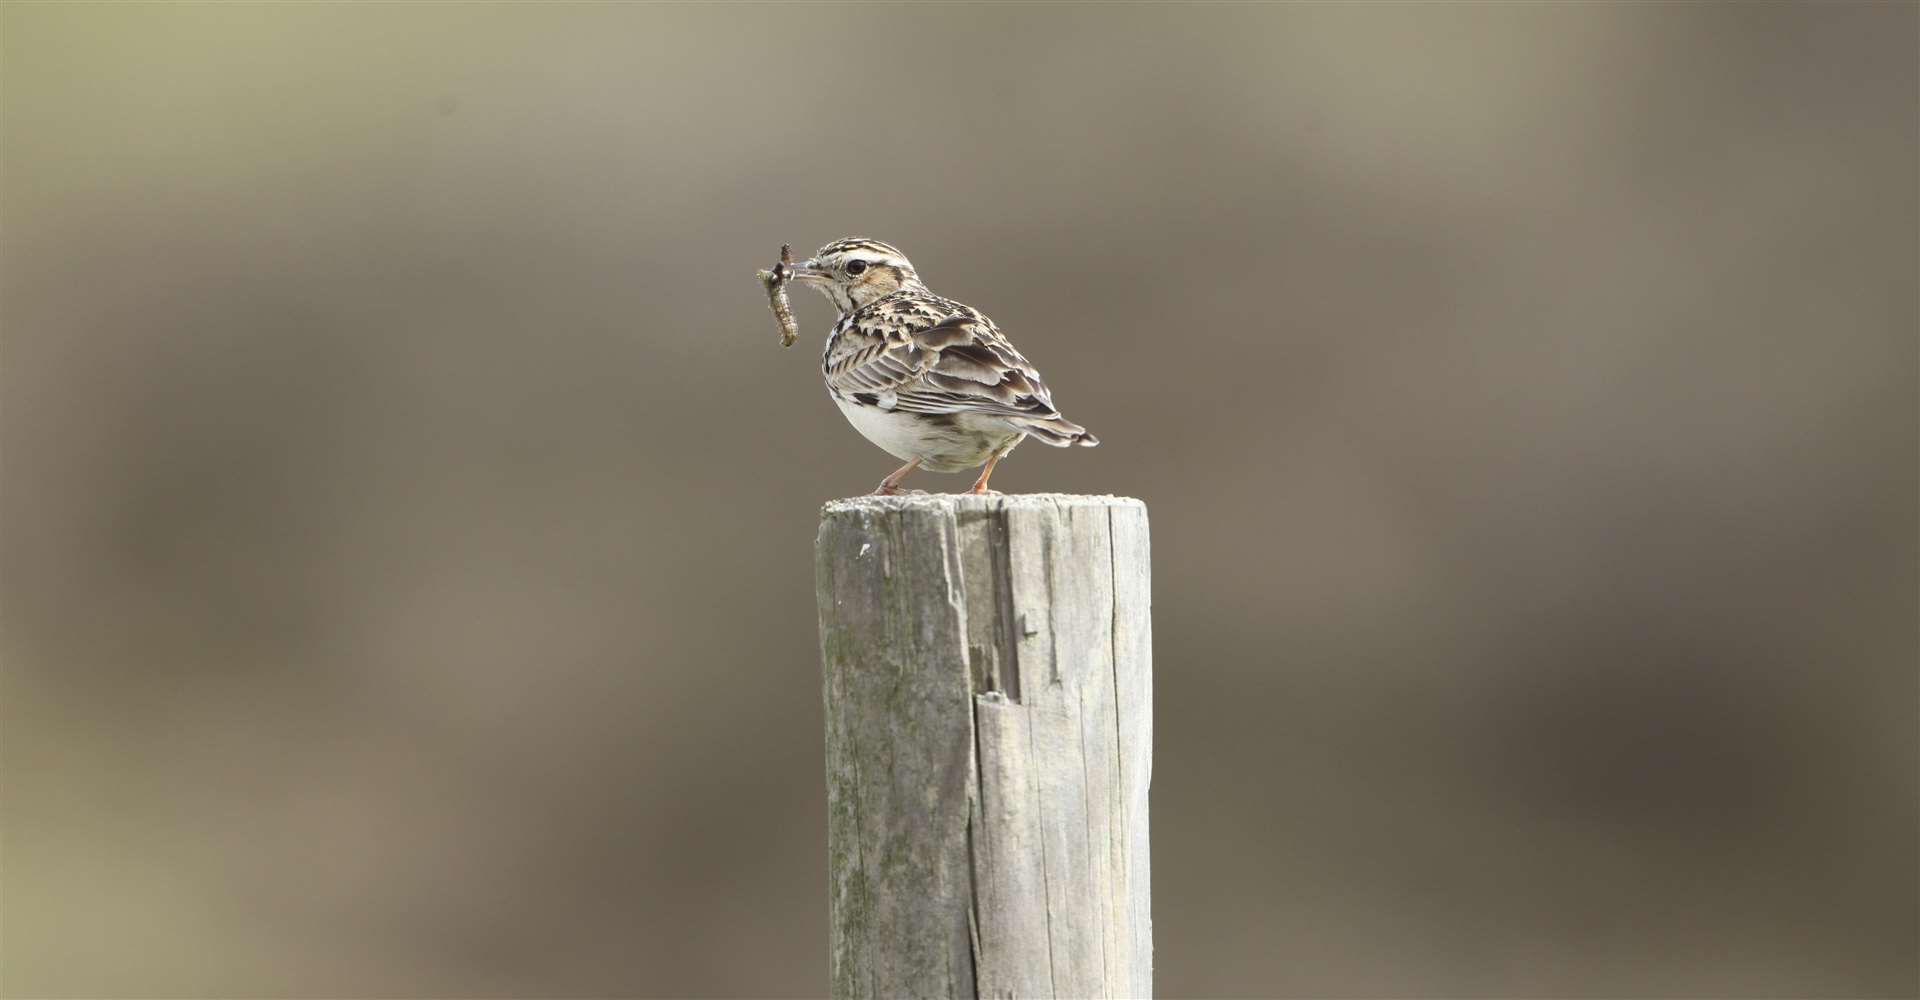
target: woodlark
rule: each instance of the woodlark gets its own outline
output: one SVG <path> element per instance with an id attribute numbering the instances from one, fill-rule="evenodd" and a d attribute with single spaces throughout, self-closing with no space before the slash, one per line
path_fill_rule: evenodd
<path id="1" fill-rule="evenodd" d="M 874 494 L 895 494 L 906 475 L 917 468 L 950 473 L 984 466 L 970 492 L 984 494 L 995 464 L 1029 435 L 1054 447 L 1098 445 L 1097 437 L 1061 416 L 1038 372 L 981 311 L 930 292 L 900 250 L 881 241 L 854 237 L 826 244 L 814 257 L 785 268 L 791 278 L 818 289 L 840 312 L 823 351 L 822 368 L 829 394 L 853 426 L 878 447 L 907 463 L 881 481 Z"/>

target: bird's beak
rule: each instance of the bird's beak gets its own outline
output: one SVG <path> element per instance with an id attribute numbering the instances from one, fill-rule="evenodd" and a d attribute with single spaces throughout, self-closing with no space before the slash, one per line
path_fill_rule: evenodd
<path id="1" fill-rule="evenodd" d="M 808 259 L 784 266 L 786 271 L 790 278 L 805 283 L 818 284 L 825 283 L 829 280 L 830 274 L 825 268 L 821 267 L 816 259 Z"/>

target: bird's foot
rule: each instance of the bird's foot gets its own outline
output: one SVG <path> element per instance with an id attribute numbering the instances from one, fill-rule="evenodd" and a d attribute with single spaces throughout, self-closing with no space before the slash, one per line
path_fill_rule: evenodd
<path id="1" fill-rule="evenodd" d="M 916 459 L 907 463 L 881 481 L 871 495 L 878 496 L 888 496 L 900 494 L 900 483 L 907 475 L 920 465 L 920 460 Z M 910 493 L 921 493 L 922 491 L 915 490 Z"/>
<path id="2" fill-rule="evenodd" d="M 969 495 L 986 496 L 999 496 L 1004 495 L 1000 490 L 983 487 L 968 490 Z"/>

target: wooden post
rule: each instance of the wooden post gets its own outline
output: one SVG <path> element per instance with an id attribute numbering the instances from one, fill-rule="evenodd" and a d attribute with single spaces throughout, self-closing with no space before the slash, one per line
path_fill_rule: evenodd
<path id="1" fill-rule="evenodd" d="M 839 500 L 824 507 L 815 554 L 824 675 L 829 822 L 832 993 L 838 998 L 971 997 L 1149 997 L 1152 969 L 1148 813 L 1152 729 L 1148 523 L 1143 503 L 1115 497 L 914 495 Z"/>

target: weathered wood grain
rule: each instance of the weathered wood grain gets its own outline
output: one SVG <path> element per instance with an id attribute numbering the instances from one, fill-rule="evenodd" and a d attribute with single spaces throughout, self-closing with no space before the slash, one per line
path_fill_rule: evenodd
<path id="1" fill-rule="evenodd" d="M 1111 497 L 919 495 L 837 501 L 824 507 L 816 552 L 827 733 L 832 988 L 835 997 L 1150 997 L 1152 963 L 1148 810 L 1152 744 L 1150 587 L 1147 515 L 1138 500 Z"/>

